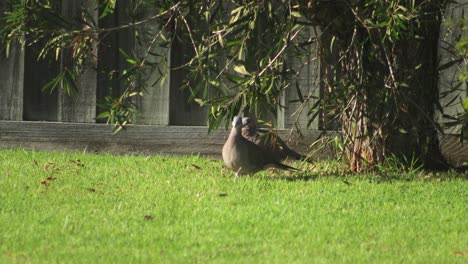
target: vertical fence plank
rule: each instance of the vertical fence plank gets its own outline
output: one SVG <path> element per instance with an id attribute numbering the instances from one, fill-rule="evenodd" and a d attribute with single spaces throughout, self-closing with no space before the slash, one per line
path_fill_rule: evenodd
<path id="1" fill-rule="evenodd" d="M 4 54 L 0 54 L 0 120 L 22 120 L 23 110 L 23 98 L 24 76 L 24 46 L 16 42 L 10 47 L 8 59 Z"/>
<path id="2" fill-rule="evenodd" d="M 453 54 L 457 50 L 454 48 L 458 41 L 464 38 L 467 38 L 466 31 L 457 22 L 461 19 L 468 19 L 465 17 L 468 12 L 468 0 L 462 0 L 448 4 L 445 14 L 445 20 L 442 24 L 440 33 L 439 46 L 440 65 L 446 65 L 457 59 L 457 56 Z M 440 102 L 441 105 L 445 114 L 455 116 L 463 112 L 460 100 L 468 96 L 466 83 L 464 83 L 459 87 L 458 91 L 452 92 L 444 96 L 443 94 L 452 90 L 459 82 L 458 78 L 459 72 L 466 70 L 463 62 L 453 65 L 439 72 L 439 80 Z M 461 126 L 457 126 L 446 129 L 445 133 L 452 134 L 457 134 L 460 132 Z M 439 115 L 438 117 L 441 123 L 452 121 Z M 455 98 L 457 96 L 460 98 Z"/>
<path id="3" fill-rule="evenodd" d="M 119 65 L 118 61 L 119 57 L 118 41 L 119 37 L 117 30 L 112 32 L 104 32 L 99 35 L 100 46 L 99 47 L 98 54 L 97 93 L 97 102 L 104 102 L 107 96 L 111 96 L 115 97 L 119 95 L 120 89 L 118 79 L 119 69 Z M 99 28 L 104 29 L 118 26 L 118 10 L 99 19 Z M 97 110 L 96 116 L 107 110 L 97 107 L 96 112 Z M 96 122 L 105 123 L 106 119 L 97 119 Z M 115 4 L 118 5 L 123 2 L 120 1 Z M 100 10 L 101 13 L 104 10 Z"/>
<path id="4" fill-rule="evenodd" d="M 202 107 L 197 103 L 190 99 L 192 95 L 190 90 L 181 88 L 186 85 L 188 70 L 181 67 L 188 62 L 190 57 L 194 55 L 194 48 L 190 40 L 187 35 L 175 39 L 172 44 L 171 48 L 170 65 L 171 70 L 170 75 L 170 94 L 169 121 L 171 125 L 187 125 L 191 126 L 202 125 L 206 125 L 208 107 Z M 197 84 L 196 80 L 190 80 L 188 85 L 194 88 Z"/>
<path id="5" fill-rule="evenodd" d="M 279 109 L 278 116 L 278 128 L 290 128 L 297 125 L 301 129 L 318 129 L 318 117 L 307 127 L 310 118 L 307 114 L 310 109 L 317 100 L 310 98 L 303 106 L 299 99 L 298 89 L 304 98 L 313 96 L 317 98 L 319 96 L 320 88 L 320 65 L 319 61 L 316 57 L 315 47 L 311 46 L 307 55 L 300 58 L 292 54 L 288 59 L 288 64 L 292 66 L 297 73 L 297 77 L 293 78 L 291 81 L 290 87 L 285 91 L 281 99 L 281 103 L 287 107 L 283 109 Z M 314 37 L 313 29 L 310 27 L 299 37 L 306 41 Z"/>
<path id="6" fill-rule="evenodd" d="M 458 23 L 463 19 L 467 19 L 465 14 L 468 14 L 468 0 L 461 0 L 456 2 L 448 4 L 445 14 L 445 20 L 442 24 L 439 39 L 439 56 L 440 60 L 439 65 L 447 65 L 458 58 L 454 54 L 457 42 L 467 37 L 467 31 L 462 27 L 467 23 Z M 447 68 L 439 72 L 439 102 L 443 109 L 443 114 L 454 116 L 461 114 L 464 110 L 459 102 L 468 96 L 468 89 L 466 83 L 462 83 L 456 92 L 450 92 L 459 82 L 459 73 L 466 70 L 466 66 L 462 61 L 458 64 L 454 64 Z M 440 144 L 442 155 L 451 165 L 462 166 L 468 162 L 468 144 L 460 142 L 459 134 L 462 128 L 461 124 L 453 127 L 446 128 L 443 135 L 439 135 Z M 442 116 L 439 112 L 437 117 L 439 123 L 449 122 L 453 121 Z M 443 95 L 448 92 L 448 96 Z"/>
<path id="7" fill-rule="evenodd" d="M 59 67 L 56 63 L 52 64 L 44 60 L 38 60 L 38 55 L 44 44 L 44 41 L 26 47 L 25 52 L 24 86 L 23 97 L 24 104 L 23 111 L 23 119 L 26 121 L 57 121 L 57 93 L 43 92 L 42 89 L 45 85 L 57 75 Z"/>
<path id="8" fill-rule="evenodd" d="M 136 36 L 139 38 L 135 45 L 136 53 L 140 60 L 143 60 L 155 66 L 151 69 L 147 68 L 144 73 L 144 82 L 145 90 L 142 97 L 138 97 L 137 102 L 139 112 L 136 118 L 136 124 L 155 125 L 169 125 L 169 101 L 170 73 L 169 64 L 170 52 L 170 48 L 161 47 L 160 31 L 163 30 L 156 19 L 136 28 Z M 157 14 L 157 10 L 146 8 L 143 11 L 143 18 L 148 18 Z"/>
<path id="9" fill-rule="evenodd" d="M 0 54 L 0 120 L 22 120 L 24 75 L 24 46 L 17 42 L 15 42 L 10 46 L 9 55 L 7 58 L 6 53 Z M 0 3 L 0 15 L 9 8 L 6 3 Z"/>
<path id="10" fill-rule="evenodd" d="M 84 122 L 88 123 L 95 122 L 96 112 L 96 101 L 97 81 L 96 62 L 89 60 L 87 63 L 86 67 L 77 79 L 76 83 L 79 92 L 71 96 L 67 95 L 64 91 L 59 90 L 58 107 L 58 120 L 66 122 Z M 64 0 L 62 3 L 62 14 L 71 18 L 79 18 L 82 16 L 82 12 L 87 12 L 95 22 L 97 21 L 98 15 L 98 10 L 96 5 L 96 1 L 90 0 Z M 63 64 L 66 65 L 69 58 L 64 58 Z"/>

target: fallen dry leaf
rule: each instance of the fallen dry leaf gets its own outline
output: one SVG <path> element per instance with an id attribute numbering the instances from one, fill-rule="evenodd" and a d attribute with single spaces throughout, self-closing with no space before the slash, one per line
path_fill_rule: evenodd
<path id="1" fill-rule="evenodd" d="M 453 252 L 454 255 L 459 256 L 468 256 L 468 250 L 464 251 L 457 251 Z"/>
<path id="2" fill-rule="evenodd" d="M 145 215 L 144 218 L 144 220 L 148 221 L 153 220 L 153 216 L 151 215 Z"/>
<path id="3" fill-rule="evenodd" d="M 203 170 L 201 169 L 203 168 L 195 164 L 192 164 L 193 167 L 199 170 Z"/>

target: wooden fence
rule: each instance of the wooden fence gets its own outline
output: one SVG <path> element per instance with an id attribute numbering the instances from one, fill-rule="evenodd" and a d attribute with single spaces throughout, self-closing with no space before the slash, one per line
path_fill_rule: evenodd
<path id="1" fill-rule="evenodd" d="M 194 102 L 187 102 L 189 91 L 179 89 L 185 72 L 181 70 L 156 73 L 146 76 L 146 94 L 137 100 L 139 111 L 134 125 L 112 137 L 110 127 L 95 118 L 99 113 L 95 103 L 111 93 L 120 91 L 119 83 L 112 83 L 94 68 L 111 67 L 117 72 L 126 61 L 115 47 L 144 56 L 151 39 L 142 39 L 136 42 L 135 33 L 143 37 L 143 32 L 157 32 L 160 26 L 154 21 L 135 28 L 111 33 L 106 39 L 107 45 L 112 45 L 114 49 L 101 48 L 98 53 L 99 58 L 97 65 L 90 64 L 77 81 L 79 93 L 71 97 L 59 90 L 51 94 L 41 92 L 41 88 L 58 70 L 60 65 L 53 66 L 37 60 L 40 44 L 24 47 L 17 43 L 12 45 L 9 58 L 5 58 L 4 54 L 0 54 L 0 147 L 19 147 L 54 150 L 106 151 L 116 153 L 196 153 L 219 156 L 227 131 L 221 130 L 208 134 L 206 126 L 206 110 Z M 286 137 L 295 122 L 302 128 L 304 136 L 300 138 L 294 138 L 292 142 L 299 150 L 306 151 L 311 143 L 316 140 L 321 132 L 319 122 L 315 122 L 306 130 L 308 119 L 306 113 L 298 111 L 300 104 L 295 102 L 298 97 L 296 89 L 287 89 L 281 98 L 281 103 L 287 107 L 278 111 L 275 123 L 281 134 Z M 300 75 L 299 83 L 302 94 L 320 95 L 320 63 L 312 57 L 316 53 L 312 51 L 306 65 L 291 55 L 289 65 L 296 65 Z M 172 47 L 164 48 L 154 45 L 155 53 L 168 53 L 169 62 L 161 61 L 160 57 L 150 55 L 148 59 L 154 62 L 166 63 L 173 68 L 186 62 L 184 55 L 189 48 L 186 44 L 175 41 Z M 468 149 L 449 136 L 441 136 L 442 147 L 445 155 L 455 163 L 468 161 Z M 63 14 L 69 17 L 80 16 L 82 6 L 97 20 L 98 12 L 93 0 L 63 0 L 62 9 Z M 112 27 L 127 23 L 130 19 L 124 10 L 130 1 L 119 1 L 114 15 L 102 20 L 99 26 L 103 28 Z M 458 69 L 454 68 L 440 78 L 440 86 L 442 90 L 450 89 L 453 79 L 449 75 Z M 463 8 L 448 8 L 448 16 L 461 17 L 467 9 Z M 453 35 L 453 43 L 461 36 L 462 32 L 446 31 L 444 26 L 443 34 Z M 454 105 L 446 110 L 454 113 L 461 110 Z M 146 9 L 144 17 L 154 15 L 154 10 Z M 0 11 L 8 9 L 5 3 L 0 2 Z M 158 81 L 161 76 L 166 80 L 162 86 Z M 441 41 L 441 54 L 444 59 L 443 46 Z M 329 155 L 329 150 L 320 152 L 324 155 Z"/>

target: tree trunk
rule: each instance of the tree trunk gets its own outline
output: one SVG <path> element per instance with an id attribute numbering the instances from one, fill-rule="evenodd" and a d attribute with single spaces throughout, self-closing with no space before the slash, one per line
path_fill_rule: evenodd
<path id="1" fill-rule="evenodd" d="M 340 113 L 339 119 L 343 131 L 345 150 L 348 158 L 351 171 L 356 172 L 375 169 L 384 162 L 385 156 L 393 155 L 401 159 L 403 165 L 414 165 L 414 160 L 429 167 L 435 165 L 439 167 L 446 165 L 440 153 L 434 116 L 437 99 L 437 52 L 440 21 L 437 16 L 440 5 L 435 3 L 423 5 L 427 12 L 420 11 L 422 16 L 429 16 L 418 22 L 410 22 L 414 32 L 401 29 L 398 40 L 390 40 L 384 28 L 375 27 L 370 29 L 363 26 L 363 18 L 369 13 L 358 9 L 350 11 L 349 6 L 340 6 L 326 7 L 329 14 L 335 12 L 333 21 L 325 20 L 324 26 L 332 37 L 330 43 L 322 43 L 322 53 L 327 54 L 331 46 L 335 46 L 339 53 L 338 58 L 329 57 L 323 66 L 328 74 L 324 75 L 329 95 L 324 97 L 324 110 L 333 106 L 333 111 Z"/>

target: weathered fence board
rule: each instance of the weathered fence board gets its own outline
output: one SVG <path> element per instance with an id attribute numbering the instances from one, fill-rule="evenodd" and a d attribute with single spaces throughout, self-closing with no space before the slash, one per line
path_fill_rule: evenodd
<path id="1" fill-rule="evenodd" d="M 320 93 L 320 61 L 316 58 L 317 52 L 312 44 L 308 50 L 309 54 L 303 54 L 303 57 L 297 57 L 296 54 L 289 54 L 288 62 L 293 68 L 297 76 L 294 76 L 289 88 L 285 91 L 282 100 L 282 104 L 287 107 L 279 110 L 278 128 L 290 128 L 297 126 L 302 130 L 307 128 L 308 123 L 311 116 L 308 116 L 308 112 L 316 101 L 316 99 L 309 99 L 303 104 L 300 100 L 298 90 L 300 90 L 301 95 L 304 99 L 314 97 L 318 98 Z M 307 27 L 299 37 L 302 42 L 312 41 L 315 36 L 312 27 Z M 319 118 L 315 118 L 310 125 L 309 128 L 314 129 L 318 129 Z"/>
<path id="2" fill-rule="evenodd" d="M 181 66 L 185 65 L 188 62 L 191 55 L 194 54 L 194 49 L 187 35 L 184 41 L 180 41 L 179 38 L 175 38 L 172 44 L 171 50 L 170 63 L 171 70 L 170 75 L 170 94 L 169 121 L 171 125 L 206 125 L 207 115 L 208 108 L 202 107 L 193 100 L 188 101 L 191 97 L 191 92 L 188 88 L 182 89 L 186 82 L 186 76 L 189 72 Z M 191 80 L 189 86 L 193 88 L 197 85 L 195 80 Z"/>
<path id="3" fill-rule="evenodd" d="M 9 57 L 7 58 L 5 54 L 0 54 L 0 120 L 22 120 L 23 116 L 23 97 L 24 75 L 24 48 L 21 44 L 14 42 L 9 51 Z"/>
<path id="4" fill-rule="evenodd" d="M 103 152 L 121 154 L 198 154 L 220 158 L 222 147 L 230 131 L 218 130 L 208 134 L 207 127 L 193 126 L 188 127 L 176 126 L 149 126 L 139 125 L 131 126 L 115 135 L 111 135 L 112 131 L 108 125 L 102 124 L 76 123 L 46 122 L 30 122 L 0 121 L 0 148 L 20 148 L 55 151 L 70 151 Z M 317 139 L 321 132 L 317 130 L 306 130 L 301 140 L 294 140 L 292 147 L 299 151 L 306 152 L 310 144 Z M 323 150 L 314 156 L 322 158 L 329 155 L 329 150 Z M 286 140 L 289 130 L 282 130 L 278 133 Z"/>
<path id="5" fill-rule="evenodd" d="M 9 49 L 8 55 L 3 49 L 0 55 L 0 120 L 22 120 L 23 108 L 23 97 L 24 75 L 24 46 L 17 42 L 13 42 Z M 8 3 L 2 1 L 0 4 L 0 14 L 10 9 L 10 7 Z"/>
<path id="6" fill-rule="evenodd" d="M 439 46 L 439 51 L 440 65 L 447 65 L 457 60 L 455 45 L 462 39 L 468 37 L 466 34 L 466 30 L 461 27 L 466 25 L 458 21 L 462 19 L 467 19 L 466 14 L 468 14 L 468 0 L 461 0 L 447 5 L 447 9 L 445 15 L 445 19 L 441 27 Z M 468 94 L 466 83 L 462 83 L 458 90 L 444 95 L 443 94 L 452 90 L 457 85 L 459 81 L 458 77 L 460 72 L 465 70 L 466 65 L 461 61 L 439 72 L 439 81 L 440 103 L 443 108 L 444 114 L 452 116 L 456 116 L 464 111 L 460 103 L 461 99 L 466 98 Z M 445 133 L 459 133 L 462 126 L 454 126 L 446 129 Z M 454 120 L 447 119 L 440 115 L 438 117 L 441 123 Z"/>
<path id="7" fill-rule="evenodd" d="M 98 103 L 104 102 L 107 96 L 111 96 L 116 97 L 121 91 L 119 78 L 120 70 L 120 50 L 112 47 L 119 47 L 119 39 L 123 39 L 118 31 L 114 31 L 110 32 L 104 32 L 99 34 L 100 46 L 99 45 L 98 55 L 97 90 L 96 94 Z M 119 6 L 121 5 L 122 1 L 118 1 L 116 4 L 116 10 L 111 14 L 99 19 L 99 28 L 104 29 L 113 28 L 118 26 L 118 22 L 120 10 Z M 101 114 L 106 109 L 96 108 L 97 115 Z M 99 119 L 95 122 L 105 123 L 105 119 Z"/>
<path id="8" fill-rule="evenodd" d="M 13 121 L 0 121 L 0 148 L 19 148 L 53 151 L 78 151 L 119 154 L 173 154 L 177 155 L 196 154 L 220 158 L 222 147 L 230 131 L 218 130 L 209 134 L 206 127 L 194 126 L 151 126 L 139 125 L 131 126 L 115 135 L 111 135 L 112 131 L 108 125 L 102 124 L 76 123 Z M 443 155 L 451 164 L 459 166 L 468 161 L 468 144 L 461 145 L 457 137 L 449 135 L 440 136 L 440 142 Z M 303 130 L 303 137 L 292 140 L 290 145 L 293 149 L 305 153 L 309 151 L 315 153 L 312 157 L 318 159 L 329 157 L 333 153 L 329 147 L 316 152 L 310 148 L 310 144 L 316 141 L 321 134 L 321 130 Z M 285 129 L 277 131 L 283 139 L 287 139 L 290 131 Z"/>
<path id="9" fill-rule="evenodd" d="M 136 43 L 135 49 L 139 59 L 154 64 L 156 68 L 145 70 L 145 90 L 142 97 L 137 97 L 137 104 L 139 109 L 139 113 L 136 117 L 136 124 L 157 125 L 169 125 L 169 113 L 170 101 L 169 97 L 170 91 L 170 72 L 169 68 L 170 48 L 165 48 L 160 46 L 161 42 L 160 36 L 161 26 L 154 19 L 142 26 L 135 28 L 140 39 Z M 144 19 L 148 18 L 157 14 L 156 10 L 148 8 L 144 10 Z"/>
<path id="10" fill-rule="evenodd" d="M 44 42 L 40 42 L 33 45 L 26 47 L 25 52 L 24 94 L 23 119 L 29 121 L 57 121 L 57 93 L 55 92 L 51 94 L 49 91 L 42 92 L 42 88 L 58 73 L 59 65 L 55 64 L 50 64 L 47 62 L 42 60 L 38 60 L 38 56 Z"/>
<path id="11" fill-rule="evenodd" d="M 86 67 L 77 79 L 76 84 L 78 90 L 77 93 L 70 96 L 60 89 L 58 95 L 58 121 L 75 122 L 84 122 L 91 123 L 95 122 L 96 112 L 96 100 L 97 82 L 96 61 L 89 59 L 86 63 Z M 85 16 L 97 22 L 98 14 L 98 8 L 96 2 L 91 0 L 66 0 L 62 2 L 62 14 L 67 17 L 81 19 Z M 65 56 L 72 54 L 64 50 L 62 62 L 62 67 L 67 67 L 67 65 L 71 59 Z M 97 51 L 96 43 L 94 43 L 93 49 Z"/>
<path id="12" fill-rule="evenodd" d="M 439 51 L 440 65 L 446 65 L 457 59 L 455 46 L 458 41 L 468 37 L 466 34 L 466 29 L 462 28 L 463 23 L 457 23 L 466 18 L 466 14 L 468 14 L 468 0 L 462 0 L 448 4 L 445 14 L 445 19 L 441 27 L 439 43 Z M 449 93 L 444 96 L 444 93 L 451 91 L 458 83 L 458 76 L 460 72 L 465 70 L 466 65 L 461 62 L 440 71 L 439 77 L 440 104 L 443 108 L 443 114 L 456 116 L 464 111 L 460 103 L 460 101 L 468 96 L 468 90 L 466 83 L 462 83 L 457 91 Z M 459 137 L 449 134 L 460 134 L 461 125 L 445 129 L 446 135 L 441 135 L 439 139 L 443 156 L 447 159 L 449 163 L 456 165 L 463 165 L 464 162 L 468 162 L 468 143 L 466 138 L 462 144 Z M 440 112 L 438 116 L 438 121 L 442 123 L 453 120 L 444 118 Z"/>

